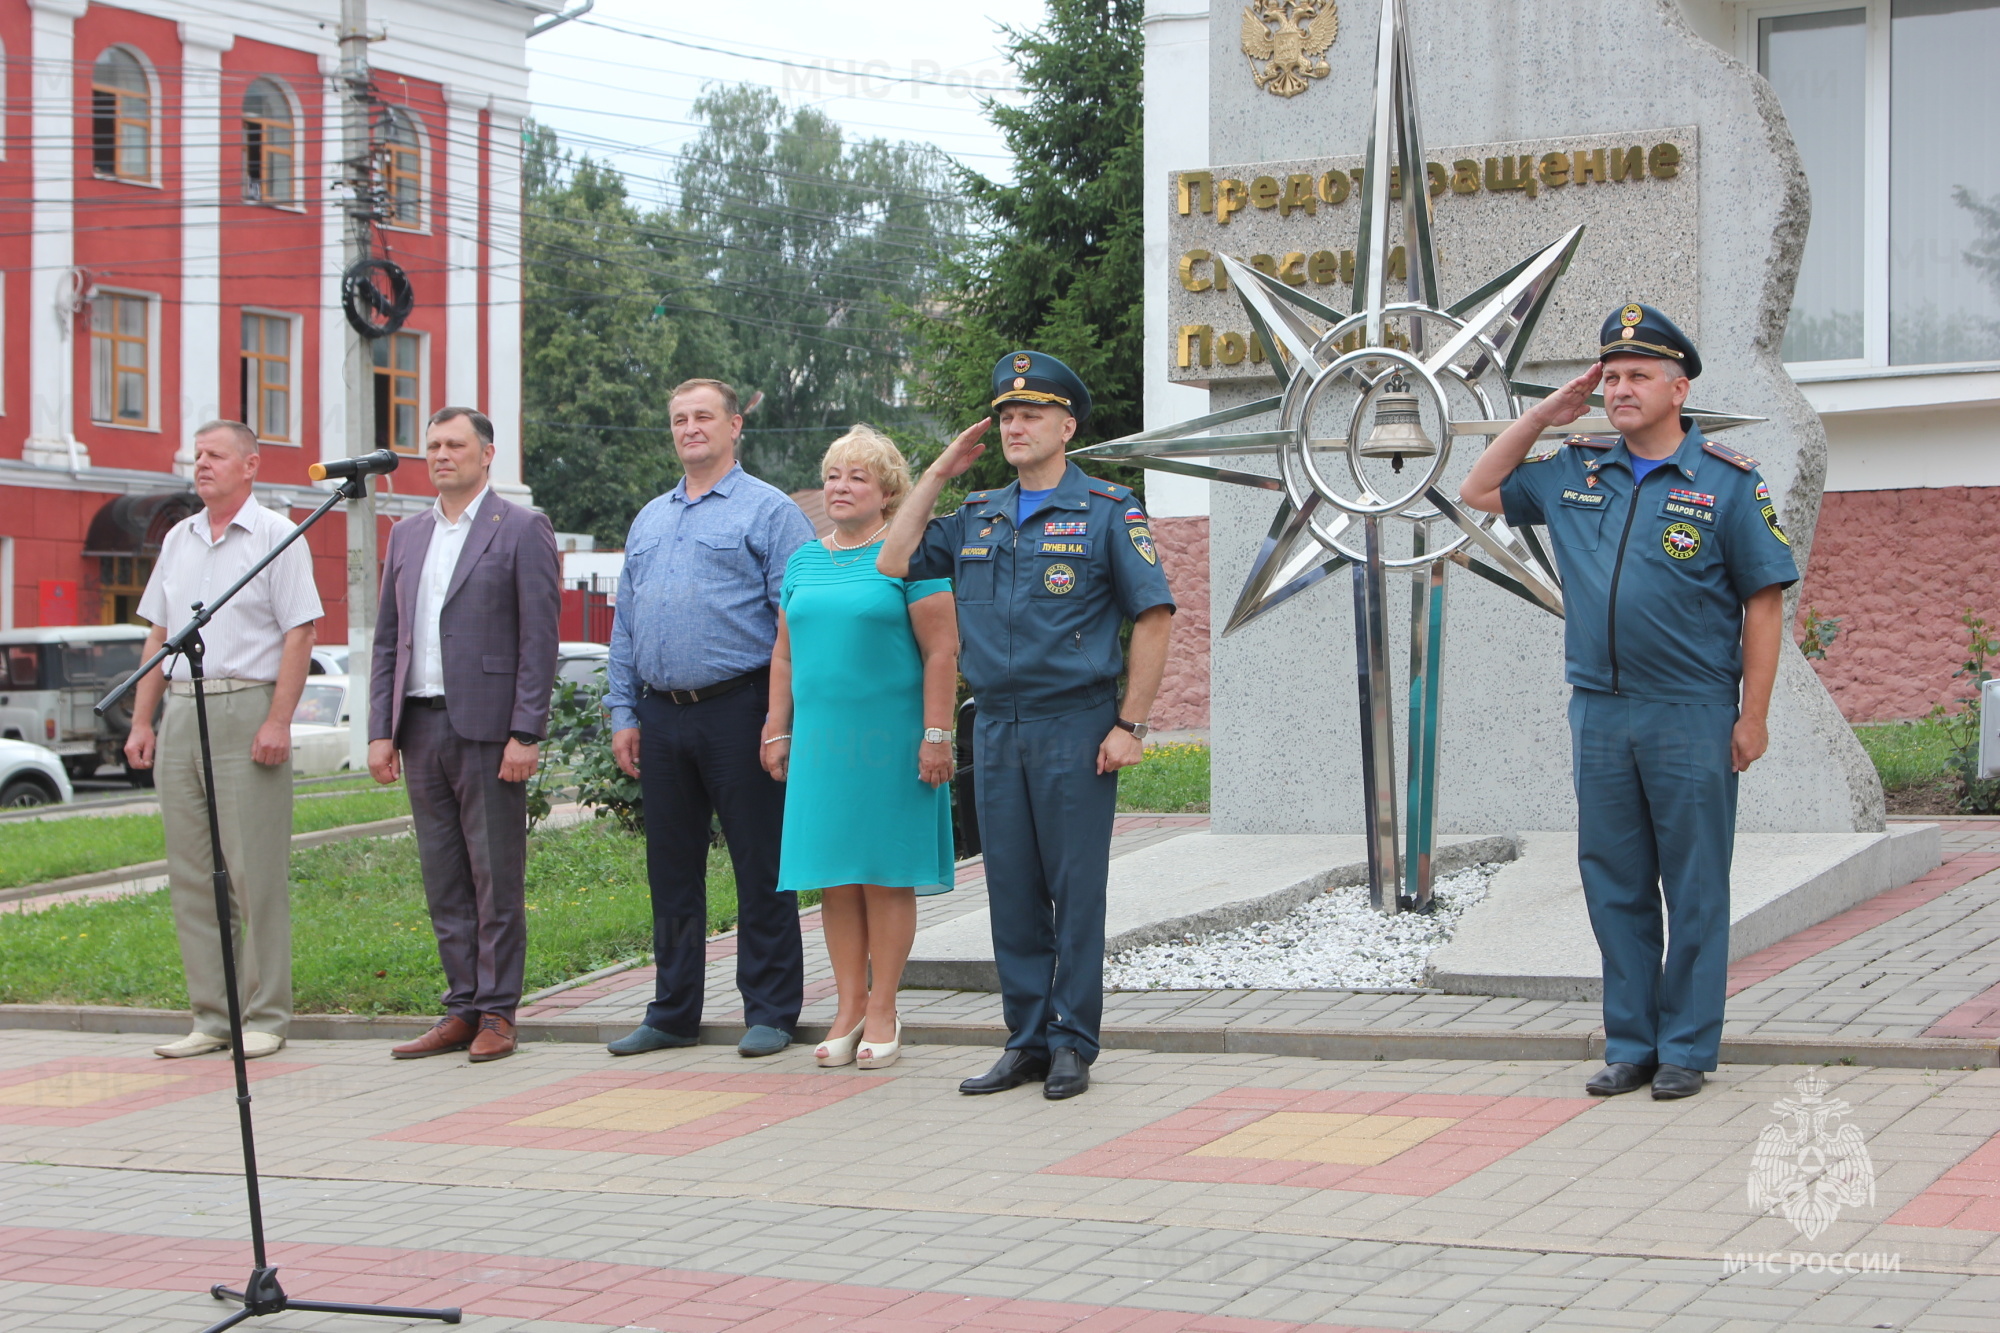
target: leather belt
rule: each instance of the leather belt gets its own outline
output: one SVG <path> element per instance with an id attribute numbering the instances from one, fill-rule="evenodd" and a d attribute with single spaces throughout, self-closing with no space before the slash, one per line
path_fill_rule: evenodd
<path id="1" fill-rule="evenodd" d="M 204 693 L 208 695 L 219 695 L 259 688 L 270 688 L 275 682 L 229 678 L 205 677 L 203 681 Z M 194 683 L 192 679 L 184 680 L 176 678 L 167 683 L 171 694 L 191 698 L 194 694 Z"/>
<path id="2" fill-rule="evenodd" d="M 768 680 L 769 667 L 765 666 L 731 679 L 693 690 L 667 690 L 647 684 L 641 686 L 642 695 L 663 698 L 677 705 L 685 706 L 718 698 L 750 685 Z"/>
<path id="3" fill-rule="evenodd" d="M 431 696 L 422 696 L 410 695 L 405 697 L 404 704 L 405 708 L 422 708 L 438 710 L 445 710 L 448 703 L 443 695 Z"/>

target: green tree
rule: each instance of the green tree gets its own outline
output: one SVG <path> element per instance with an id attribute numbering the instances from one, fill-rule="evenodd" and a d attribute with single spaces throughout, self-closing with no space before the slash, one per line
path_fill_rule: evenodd
<path id="1" fill-rule="evenodd" d="M 530 126 L 524 162 L 523 335 L 524 478 L 558 530 L 590 533 L 609 545 L 621 544 L 630 520 L 644 504 L 672 485 L 679 474 L 667 422 L 668 394 L 690 352 L 715 354 L 713 325 L 673 318 L 663 304 L 669 290 L 678 306 L 701 300 L 683 263 L 677 274 L 674 260 L 627 197 L 623 177 L 609 167 L 564 151 L 548 127 Z"/>
<path id="2" fill-rule="evenodd" d="M 961 244 L 967 208 L 955 190 L 950 161 L 932 147 L 874 139 L 849 142 L 838 125 L 814 108 L 790 110 L 768 89 L 739 86 L 708 91 L 694 104 L 694 118 L 706 124 L 676 172 L 680 198 L 675 222 L 692 247 L 716 306 L 728 313 L 733 354 L 730 377 L 743 392 L 762 391 L 764 400 L 749 422 L 743 458 L 752 471 L 787 490 L 816 484 L 818 455 L 831 437 L 857 420 L 892 428 L 913 416 L 905 388 L 912 350 L 904 308 L 922 302 L 942 263 Z"/>
<path id="3" fill-rule="evenodd" d="M 1033 32 L 1009 30 L 1008 57 L 1028 95 L 1024 106 L 987 105 L 1014 158 L 1014 182 L 1001 185 L 961 166 L 959 180 L 986 224 L 964 254 L 947 265 L 922 327 L 923 399 L 952 430 L 975 419 L 990 397 L 991 367 L 1002 354 L 1024 345 L 1057 356 L 1081 375 L 1094 397 L 1094 414 L 1076 436 L 1079 445 L 1140 430 L 1143 394 L 1143 280 L 1142 5 L 1138 0 L 1049 0 L 1047 21 Z M 972 488 L 1001 484 L 1012 477 L 998 450 L 991 447 L 967 477 Z M 1092 470 L 1137 485 L 1137 469 Z"/>

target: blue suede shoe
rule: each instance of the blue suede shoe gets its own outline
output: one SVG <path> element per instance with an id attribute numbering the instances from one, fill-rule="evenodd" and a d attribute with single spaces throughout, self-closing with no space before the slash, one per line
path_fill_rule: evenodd
<path id="1" fill-rule="evenodd" d="M 739 1054 L 745 1057 L 760 1057 L 780 1053 L 792 1043 L 791 1035 L 781 1029 L 766 1025 L 755 1025 L 747 1030 L 737 1047 Z"/>
<path id="2" fill-rule="evenodd" d="M 625 1037 L 617 1039 L 607 1044 L 608 1051 L 615 1056 L 633 1055 L 663 1049 L 695 1046 L 697 1038 L 672 1034 L 641 1024 Z"/>

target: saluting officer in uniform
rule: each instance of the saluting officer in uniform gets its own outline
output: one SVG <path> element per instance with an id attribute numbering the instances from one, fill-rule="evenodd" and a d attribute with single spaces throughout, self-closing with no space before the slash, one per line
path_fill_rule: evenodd
<path id="1" fill-rule="evenodd" d="M 1010 1035 L 1005 1054 L 987 1073 L 960 1084 L 962 1093 L 996 1093 L 1040 1078 L 1051 1101 L 1083 1093 L 1100 1045 L 1106 883 L 1119 769 L 1141 762 L 1148 715 L 1162 678 L 1173 604 L 1143 509 L 1128 488 L 1089 477 L 1065 458 L 1066 446 L 1091 409 L 1090 395 L 1074 371 L 1052 356 L 1023 350 L 1000 358 L 992 385 L 1002 447 L 1019 479 L 998 490 L 971 493 L 954 514 L 929 518 L 943 487 L 980 457 L 991 417 L 964 431 L 923 474 L 886 536 L 877 567 L 889 577 L 953 578 L 960 622 L 962 671 L 977 699 L 976 788 L 995 954 Z M 1119 629 L 1133 620 L 1128 669 L 1120 660 Z M 1115 687 L 1122 668 L 1128 677 L 1122 707 Z"/>
<path id="2" fill-rule="evenodd" d="M 1562 578 L 1580 870 L 1592 926 L 1602 953 L 1607 1064 L 1585 1084 L 1591 1095 L 1617 1095 L 1650 1084 L 1656 1100 L 1693 1096 L 1716 1065 L 1724 1008 L 1737 777 L 1767 749 L 1766 721 L 1783 633 L 1782 591 L 1800 577 L 1767 487 L 1752 458 L 1710 441 L 1680 412 L 1702 363 L 1694 346 L 1664 314 L 1649 306 L 1630 303 L 1606 319 L 1597 366 L 1534 406 L 1487 448 L 1460 489 L 1467 505 L 1546 528 Z M 1541 433 L 1576 421 L 1598 386 L 1617 437 L 1577 436 L 1532 460 L 1526 455 Z"/>

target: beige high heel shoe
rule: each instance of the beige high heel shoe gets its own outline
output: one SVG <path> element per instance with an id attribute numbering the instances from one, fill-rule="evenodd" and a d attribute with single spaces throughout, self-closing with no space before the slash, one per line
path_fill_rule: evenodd
<path id="1" fill-rule="evenodd" d="M 863 1043 L 858 1049 L 856 1061 L 859 1068 L 872 1070 L 886 1068 L 896 1063 L 900 1053 L 902 1023 L 899 1017 L 896 1021 L 895 1038 L 889 1043 Z"/>
<path id="2" fill-rule="evenodd" d="M 855 1061 L 855 1047 L 861 1036 L 865 1025 L 865 1016 L 845 1037 L 835 1037 L 830 1034 L 815 1050 L 815 1059 L 818 1066 L 828 1068 L 844 1066 Z"/>

